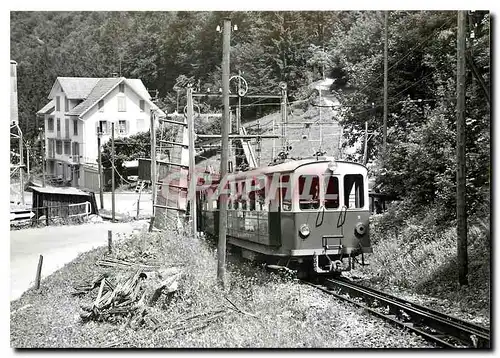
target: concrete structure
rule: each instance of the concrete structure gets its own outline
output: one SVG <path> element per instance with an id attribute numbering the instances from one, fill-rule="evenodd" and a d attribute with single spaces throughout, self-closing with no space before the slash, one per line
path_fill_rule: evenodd
<path id="1" fill-rule="evenodd" d="M 127 79 L 123 77 L 98 78 L 58 77 L 53 85 L 48 97 L 50 101 L 36 114 L 44 117 L 45 127 L 46 167 L 47 174 L 66 184 L 94 189 L 96 183 L 95 179 L 98 153 L 97 142 L 97 133 L 102 132 L 101 144 L 105 144 L 111 137 L 111 123 L 115 122 L 115 138 L 133 135 L 150 129 L 150 110 L 156 111 L 156 117 L 165 117 L 165 113 L 151 101 L 151 97 L 141 81 L 137 79 Z"/>

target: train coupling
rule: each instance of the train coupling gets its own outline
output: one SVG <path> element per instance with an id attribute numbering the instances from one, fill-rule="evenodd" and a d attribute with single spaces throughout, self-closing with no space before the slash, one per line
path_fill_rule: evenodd
<path id="1" fill-rule="evenodd" d="M 323 268 L 319 266 L 319 258 L 315 251 L 313 255 L 313 268 L 316 273 L 321 274 L 325 274 L 339 272 L 346 271 L 342 266 L 342 262 L 339 260 L 331 260 L 325 252 L 325 255 L 330 263 L 326 264 Z"/>

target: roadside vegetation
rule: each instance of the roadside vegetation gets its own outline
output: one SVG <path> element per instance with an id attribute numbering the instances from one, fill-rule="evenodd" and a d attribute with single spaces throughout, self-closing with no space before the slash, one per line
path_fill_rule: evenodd
<path id="1" fill-rule="evenodd" d="M 40 291 L 30 290 L 19 299 L 11 303 L 11 346 L 16 348 L 43 347 L 77 348 L 84 347 L 135 347 L 139 348 L 178 347 L 213 348 L 220 347 L 243 348 L 271 347 L 282 348 L 322 347 L 344 348 L 407 347 L 429 347 L 428 343 L 414 335 L 400 330 L 350 305 L 335 300 L 308 286 L 302 285 L 291 279 L 267 272 L 260 267 L 229 258 L 226 289 L 222 290 L 216 282 L 217 263 L 215 250 L 206 241 L 169 233 L 148 233 L 142 232 L 117 245 L 111 257 L 106 254 L 106 247 L 83 254 L 43 281 Z M 104 257 L 179 268 L 182 272 L 177 291 L 170 301 L 148 306 L 148 316 L 155 318 L 159 323 L 155 329 L 148 326 L 132 328 L 127 320 L 115 323 L 91 321 L 85 323 L 80 316 L 83 308 L 94 301 L 98 293 L 97 288 L 80 297 L 72 295 L 73 287 L 89 281 L 105 272 L 109 277 L 124 278 L 134 270 L 119 268 L 100 268 L 95 262 Z"/>

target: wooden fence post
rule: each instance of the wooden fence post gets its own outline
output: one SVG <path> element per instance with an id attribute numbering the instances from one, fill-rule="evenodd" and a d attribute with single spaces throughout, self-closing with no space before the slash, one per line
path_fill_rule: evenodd
<path id="1" fill-rule="evenodd" d="M 37 291 L 40 287 L 41 275 L 41 273 L 43 262 L 43 255 L 40 255 L 37 269 L 36 273 L 35 284 L 35 289 L 37 289 Z"/>
<path id="2" fill-rule="evenodd" d="M 112 252 L 112 230 L 108 230 L 108 254 L 111 254 Z"/>

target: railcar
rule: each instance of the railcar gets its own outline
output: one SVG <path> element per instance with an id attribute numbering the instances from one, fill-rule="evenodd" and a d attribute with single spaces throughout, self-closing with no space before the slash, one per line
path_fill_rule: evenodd
<path id="1" fill-rule="evenodd" d="M 298 268 L 300 272 L 322 274 L 332 274 L 351 269 L 354 258 L 372 252 L 369 237 L 369 219 L 370 215 L 366 167 L 357 163 L 336 160 L 331 157 L 316 157 L 308 159 L 292 160 L 280 164 L 228 175 L 227 178 L 206 177 L 199 182 L 197 189 L 198 226 L 200 230 L 217 236 L 219 227 L 219 209 L 224 199 L 227 204 L 227 243 L 240 249 L 244 257 L 253 258 L 261 258 L 269 262 L 285 265 L 290 268 Z"/>

